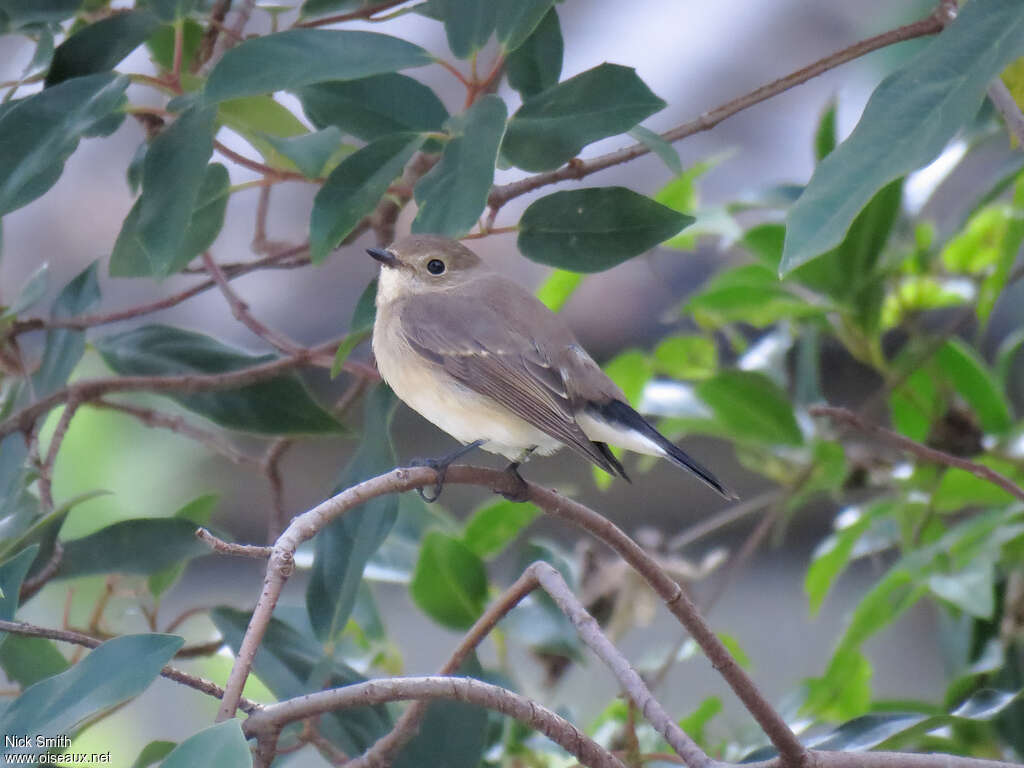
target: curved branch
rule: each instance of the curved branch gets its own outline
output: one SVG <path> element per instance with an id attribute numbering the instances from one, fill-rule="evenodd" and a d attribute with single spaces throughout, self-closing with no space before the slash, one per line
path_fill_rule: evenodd
<path id="1" fill-rule="evenodd" d="M 249 739 L 277 731 L 285 724 L 337 710 L 405 700 L 426 701 L 440 699 L 458 700 L 508 715 L 543 733 L 589 768 L 624 768 L 621 762 L 610 753 L 577 729 L 574 725 L 550 710 L 521 695 L 500 687 L 470 678 L 427 676 L 368 681 L 307 695 L 266 707 L 249 717 L 243 724 L 243 730 Z"/>
<path id="2" fill-rule="evenodd" d="M 555 492 L 526 482 L 526 498 L 550 515 L 567 521 L 602 539 L 639 573 L 662 599 L 669 609 L 688 630 L 714 667 L 738 696 L 789 765 L 802 765 L 805 750 L 782 718 L 762 695 L 750 678 L 700 616 L 695 606 L 682 589 L 648 554 L 614 524 L 589 508 Z M 294 568 L 294 554 L 299 545 L 313 536 L 328 523 L 350 509 L 380 495 L 411 490 L 435 482 L 435 471 L 429 467 L 399 468 L 351 487 L 295 518 L 274 545 L 261 592 L 225 688 L 225 695 L 217 718 L 219 722 L 234 716 L 235 706 L 284 585 Z M 506 472 L 467 466 L 454 466 L 448 470 L 446 482 L 479 485 L 506 494 L 522 493 L 519 480 Z"/>
<path id="3" fill-rule="evenodd" d="M 30 637 L 44 638 L 72 644 L 91 649 L 101 645 L 104 641 L 79 632 L 53 629 L 22 622 L 0 620 L 0 631 Z M 160 671 L 162 676 L 219 699 L 224 695 L 224 689 L 214 683 L 171 666 L 166 666 Z M 239 701 L 239 708 L 250 714 L 260 711 L 263 706 L 244 698 Z"/>
<path id="4" fill-rule="evenodd" d="M 920 20 L 888 31 L 862 41 L 819 60 L 806 67 L 758 88 L 736 99 L 703 114 L 699 117 L 661 134 L 664 140 L 674 142 L 694 134 L 709 130 L 731 116 L 807 81 L 827 71 L 878 49 L 900 42 L 941 32 L 945 22 L 945 15 L 940 8 Z M 584 161 L 574 160 L 556 170 L 537 174 L 508 184 L 493 187 L 488 198 L 488 206 L 495 212 L 510 200 L 544 186 L 571 179 L 579 180 L 592 173 L 633 160 L 650 152 L 646 145 L 638 144 Z"/>

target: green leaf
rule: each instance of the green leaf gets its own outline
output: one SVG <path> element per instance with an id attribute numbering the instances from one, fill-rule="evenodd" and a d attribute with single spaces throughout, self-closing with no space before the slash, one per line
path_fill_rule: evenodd
<path id="1" fill-rule="evenodd" d="M 991 619 L 995 611 L 995 594 L 996 568 L 995 557 L 990 558 L 979 558 L 958 573 L 950 574 L 933 573 L 927 578 L 928 589 L 935 595 L 960 609 L 969 615 L 986 620 Z"/>
<path id="2" fill-rule="evenodd" d="M 141 216 L 146 205 L 145 194 L 136 201 L 125 220 L 114 246 L 110 259 L 109 270 L 111 277 L 134 277 L 163 276 L 177 273 L 198 255 L 210 247 L 222 228 L 230 190 L 230 179 L 227 169 L 218 162 L 206 166 L 183 237 L 179 242 L 179 251 L 171 256 L 170 261 L 158 268 L 144 244 L 146 235 L 141 229 Z M 163 253 L 157 258 L 166 258 L 169 254 Z"/>
<path id="3" fill-rule="evenodd" d="M 506 74 L 510 86 L 521 94 L 523 98 L 531 97 L 557 84 L 560 78 L 563 60 L 563 51 L 564 45 L 556 8 L 552 6 L 526 41 L 509 54 L 506 61 Z"/>
<path id="4" fill-rule="evenodd" d="M 176 402 L 224 427 L 262 434 L 321 434 L 338 432 L 344 428 L 314 400 L 296 375 L 284 374 L 270 379 L 232 389 L 186 394 L 167 394 Z M 163 325 L 150 325 L 99 339 L 94 344 L 108 366 L 121 376 L 158 376 L 194 374 L 217 374 L 249 368 L 273 361 L 274 355 L 254 356 L 241 352 L 205 335 Z"/>
<path id="5" fill-rule="evenodd" d="M 820 117 L 814 138 L 814 153 L 816 162 L 820 162 L 835 149 L 838 142 L 837 127 L 837 104 L 834 98 L 827 104 Z"/>
<path id="6" fill-rule="evenodd" d="M 482 559 L 499 553 L 529 525 L 540 513 L 539 509 L 530 504 L 499 500 L 478 509 L 466 523 L 462 537 L 462 543 L 470 550 Z"/>
<path id="7" fill-rule="evenodd" d="M 378 284 L 378 279 L 374 277 L 360 296 L 354 309 L 349 332 L 339 345 L 335 355 L 330 374 L 332 379 L 339 375 L 346 359 L 354 348 L 371 334 L 375 320 L 376 312 L 376 296 Z"/>
<path id="8" fill-rule="evenodd" d="M 853 134 L 819 164 L 805 190 L 788 214 L 785 249 L 780 269 L 785 274 L 836 246 L 859 211 L 883 185 L 933 160 L 959 128 L 975 116 L 990 83 L 1007 64 L 1024 53 L 1024 21 L 1017 0 L 971 0 L 943 32 L 903 68 L 885 79 L 872 95 Z"/>
<path id="9" fill-rule="evenodd" d="M 792 292 L 789 287 L 779 280 L 775 272 L 762 264 L 748 264 L 718 273 L 695 295 L 684 304 L 683 311 L 692 315 L 701 327 L 717 328 L 733 323 L 741 322 L 760 328 L 768 327 L 782 320 L 822 315 L 828 305 L 813 302 Z"/>
<path id="10" fill-rule="evenodd" d="M 68 329 L 47 330 L 42 360 L 32 376 L 32 389 L 34 398 L 43 398 L 63 387 L 84 353 L 85 347 L 85 331 Z M 75 277 L 64 287 L 51 308 L 51 316 L 56 319 L 64 319 L 83 314 L 98 304 L 101 296 L 97 276 L 97 263 L 94 262 Z"/>
<path id="11" fill-rule="evenodd" d="M 258 95 L 224 101 L 219 104 L 217 113 L 219 122 L 242 136 L 259 151 L 266 163 L 276 168 L 291 171 L 298 170 L 290 160 L 279 152 L 270 142 L 269 137 L 284 138 L 299 136 L 309 133 L 306 126 L 289 110 L 269 95 Z"/>
<path id="12" fill-rule="evenodd" d="M 595 272 L 605 270 L 646 251 L 676 234 L 695 219 L 681 214 L 623 187 L 601 187 L 556 192 L 533 202 L 521 216 L 518 243 L 519 250 L 533 261 L 577 272 Z"/>
<path id="13" fill-rule="evenodd" d="M 187 503 L 174 513 L 174 518 L 187 521 L 196 527 L 208 525 L 210 517 L 219 500 L 219 494 L 209 493 L 200 496 Z M 187 562 L 183 560 L 152 572 L 147 580 L 147 586 L 151 595 L 157 599 L 178 580 L 184 571 Z"/>
<path id="14" fill-rule="evenodd" d="M 160 740 L 156 740 L 148 743 L 139 754 L 131 768 L 149 768 L 149 766 L 160 763 L 176 746 L 175 742 Z"/>
<path id="15" fill-rule="evenodd" d="M 370 142 L 390 134 L 412 132 L 440 132 L 449 116 L 447 110 L 431 88 L 410 77 L 395 73 L 386 73 L 366 78 L 346 81 L 326 82 L 301 88 L 297 92 L 306 115 L 317 128 L 324 128 L 332 125 L 359 139 Z"/>
<path id="16" fill-rule="evenodd" d="M 367 679 L 342 662 L 326 657 L 319 643 L 278 619 L 271 619 L 253 663 L 253 672 L 280 701 L 329 688 L 335 688 L 363 682 Z M 319 720 L 319 732 L 348 755 L 361 754 L 379 738 L 392 730 L 392 721 L 388 709 L 382 704 L 323 714 Z M 221 607 L 210 612 L 211 618 L 228 645 L 237 654 L 251 614 Z"/>
<path id="17" fill-rule="evenodd" d="M 145 9 L 116 14 L 87 25 L 66 39 L 56 48 L 45 82 L 47 88 L 69 79 L 111 70 L 149 37 L 161 23 L 156 16 Z"/>
<path id="18" fill-rule="evenodd" d="M 143 160 L 142 193 L 123 225 L 116 244 L 112 267 L 125 274 L 138 274 L 143 256 L 149 267 L 147 274 L 162 278 L 179 269 L 199 251 L 189 253 L 198 244 L 206 243 L 199 250 L 209 245 L 219 228 L 211 233 L 213 223 L 222 223 L 224 201 L 216 204 L 212 216 L 205 217 L 202 233 L 194 231 L 190 225 L 204 206 L 199 195 L 204 192 L 215 201 L 224 195 L 222 188 L 227 174 L 222 165 L 217 172 L 207 166 L 213 147 L 215 109 L 209 108 L 199 109 L 191 108 L 153 140 Z M 220 211 L 219 222 L 215 212 Z"/>
<path id="19" fill-rule="evenodd" d="M 526 42 L 549 12 L 553 4 L 553 0 L 502 0 L 497 4 L 496 36 L 505 54 L 517 49 Z"/>
<path id="20" fill-rule="evenodd" d="M 494 2 L 480 2 L 476 0 L 431 0 L 432 10 L 443 20 L 450 50 L 460 59 L 467 58 L 485 45 L 495 28 L 498 4 Z"/>
<path id="21" fill-rule="evenodd" d="M 482 560 L 462 542 L 438 531 L 430 531 L 423 539 L 420 555 L 410 586 L 410 593 L 417 606 L 438 623 L 451 629 L 468 629 L 483 611 L 488 591 L 487 575 Z"/>
<path id="22" fill-rule="evenodd" d="M 652 93 L 631 68 L 604 63 L 527 99 L 509 121 L 502 147 L 502 155 L 511 163 L 525 170 L 534 171 L 549 170 L 576 156 L 583 147 L 599 139 L 629 131 L 641 121 L 665 107 L 665 102 Z"/>
<path id="23" fill-rule="evenodd" d="M 837 656 L 846 651 L 852 651 L 858 648 L 870 637 L 893 622 L 916 602 L 927 589 L 917 582 L 913 574 L 904 567 L 894 566 L 861 600 L 855 608 L 849 623 L 839 644 Z"/>
<path id="24" fill-rule="evenodd" d="M 204 98 L 209 103 L 245 96 L 288 90 L 332 80 L 353 80 L 432 63 L 430 55 L 420 47 L 395 37 L 366 31 L 310 29 L 291 29 L 285 31 L 248 39 L 228 51 L 211 72 L 204 91 Z"/>
<path id="25" fill-rule="evenodd" d="M 825 538 L 816 548 L 804 579 L 804 590 L 808 597 L 811 616 L 815 616 L 837 577 L 847 566 L 853 554 L 855 545 L 872 524 L 877 513 L 862 510 L 855 521 Z M 891 503 L 881 502 L 876 508 L 891 509 Z M 844 510 L 845 517 L 849 510 Z"/>
<path id="26" fill-rule="evenodd" d="M 316 636 L 325 643 L 333 642 L 344 629 L 352 610 L 366 564 L 385 539 L 396 522 L 398 510 L 398 497 L 394 494 L 386 494 L 369 500 L 334 520 L 321 530 L 314 539 L 315 555 L 306 594 L 306 607 Z M 338 480 L 336 492 L 389 471 L 395 467 L 396 459 L 389 435 L 390 422 L 397 400 L 386 386 L 378 386 L 366 398 L 363 438 L 355 455 Z"/>
<path id="27" fill-rule="evenodd" d="M 161 763 L 162 768 L 251 768 L 252 758 L 246 738 L 242 732 L 240 721 L 232 719 L 206 728 L 196 733 L 175 747 Z"/>
<path id="28" fill-rule="evenodd" d="M 139 518 L 115 523 L 85 537 L 64 542 L 64 552 L 55 578 L 72 578 L 80 576 L 107 573 L 129 573 L 150 574 L 188 559 L 208 554 L 210 549 L 195 537 L 196 524 L 188 520 L 173 518 Z"/>
<path id="29" fill-rule="evenodd" d="M 69 663 L 57 648 L 53 641 L 43 638 L 9 634 L 0 646 L 0 665 L 10 681 L 26 688 L 45 678 L 58 674 L 68 669 Z"/>
<path id="30" fill-rule="evenodd" d="M 674 175 L 679 176 L 684 173 L 681 161 L 675 148 L 658 134 L 638 124 L 628 132 L 631 137 L 643 144 L 663 162 Z"/>
<path id="31" fill-rule="evenodd" d="M 169 22 L 173 22 L 183 18 L 196 6 L 198 0 L 146 0 L 147 6 L 151 9 L 165 21 Z"/>
<path id="32" fill-rule="evenodd" d="M 937 385 L 936 377 L 930 367 L 917 367 L 906 379 L 903 384 L 893 390 L 889 398 L 890 413 L 894 427 L 900 432 L 913 440 L 922 441 L 928 436 L 932 424 L 940 418 L 945 408 L 945 400 Z"/>
<path id="33" fill-rule="evenodd" d="M 353 230 L 363 217 L 373 211 L 390 184 L 400 175 L 409 159 L 422 143 L 423 137 L 416 134 L 393 134 L 369 144 L 343 160 L 329 175 L 315 198 L 310 221 L 310 250 L 313 263 L 321 263 L 333 249 Z"/>
<path id="34" fill-rule="evenodd" d="M 654 352 L 655 369 L 660 373 L 680 379 L 698 380 L 708 378 L 714 374 L 718 367 L 718 356 L 716 344 L 706 336 L 690 335 L 681 335 L 666 339 L 657 346 Z"/>
<path id="35" fill-rule="evenodd" d="M 563 270 L 555 269 L 536 290 L 536 295 L 538 299 L 554 312 L 559 312 L 581 283 L 584 276 L 580 273 Z"/>
<path id="36" fill-rule="evenodd" d="M 0 23 L 6 21 L 9 28 L 13 30 L 33 24 L 61 22 L 74 15 L 82 4 L 83 0 L 0 0 Z"/>
<path id="37" fill-rule="evenodd" d="M 679 721 L 679 726 L 695 741 L 699 744 L 706 744 L 705 727 L 711 719 L 722 711 L 722 703 L 720 698 L 716 696 L 710 696 L 701 702 L 693 712 Z"/>
<path id="38" fill-rule="evenodd" d="M 862 715 L 867 711 L 870 705 L 872 668 L 867 659 L 855 649 L 842 648 L 836 652 L 824 674 L 819 678 L 804 679 L 806 696 L 801 711 L 821 719 L 839 721 Z"/>
<path id="39" fill-rule="evenodd" d="M 118 637 L 105 642 L 93 650 L 82 660 L 66 671 L 38 682 L 27 689 L 0 713 L 0 731 L 9 734 L 44 734 L 50 737 L 68 733 L 87 718 L 107 710 L 142 693 L 148 687 L 183 644 L 182 638 L 164 634 L 139 634 Z M 32 747 L 25 751 L 35 754 L 43 750 Z"/>
<path id="40" fill-rule="evenodd" d="M 1013 422 L 1009 404 L 996 378 L 974 351 L 958 339 L 950 339 L 938 351 L 935 358 L 939 368 L 951 382 L 956 390 L 970 406 L 978 418 L 983 429 L 989 432 L 1002 433 L 1009 429 Z"/>
<path id="41" fill-rule="evenodd" d="M 505 128 L 506 108 L 504 101 L 497 96 L 489 95 L 477 100 L 467 112 L 450 120 L 447 128 L 452 137 L 446 144 L 440 161 L 415 185 L 414 194 L 419 209 L 412 225 L 412 231 L 440 234 L 456 237 L 463 235 L 474 226 L 485 206 L 493 179 L 498 148 Z"/>
<path id="42" fill-rule="evenodd" d="M 942 477 L 932 495 L 936 512 L 954 512 L 970 506 L 987 506 L 1004 505 L 1013 500 L 1012 494 L 987 480 L 959 468 L 950 468 L 943 473 Z M 1016 464 L 1011 461 L 991 456 L 978 457 L 977 462 L 1002 474 L 1019 483 L 1024 480 Z"/>
<path id="43" fill-rule="evenodd" d="M 799 445 L 804 440 L 794 416 L 792 406 L 786 396 L 771 379 L 760 373 L 737 370 L 726 370 L 697 385 L 697 394 L 714 411 L 715 419 L 737 438 L 761 443 Z"/>
<path id="44" fill-rule="evenodd" d="M 146 42 L 147 47 L 154 62 L 166 72 L 172 71 L 173 67 L 175 40 L 175 31 L 173 23 L 166 23 L 154 32 Z M 205 28 L 193 19 L 186 18 L 179 21 L 182 28 L 182 68 L 186 86 L 188 82 L 188 73 L 195 62 L 196 56 L 201 46 Z"/>
<path id="45" fill-rule="evenodd" d="M 7 621 L 12 621 L 19 605 L 19 594 L 22 583 L 39 550 L 38 545 L 33 545 L 0 563 L 0 619 Z M 7 636 L 7 632 L 0 632 L 0 647 L 4 642 Z"/>
<path id="46" fill-rule="evenodd" d="M 328 13 L 352 10 L 368 5 L 371 0 L 305 0 L 301 7 L 300 14 L 300 18 L 306 18 Z"/>
<path id="47" fill-rule="evenodd" d="M 603 367 L 605 372 L 624 393 L 628 402 L 637 405 L 641 400 L 644 388 L 653 375 L 653 367 L 649 358 L 644 352 L 636 349 L 627 349 L 617 355 Z"/>
<path id="48" fill-rule="evenodd" d="M 443 700 L 431 702 L 416 735 L 404 746 L 392 764 L 396 768 L 420 768 L 424 766 L 436 766 L 446 768 L 478 768 L 481 764 L 487 741 L 489 715 L 487 710 L 464 702 Z M 483 672 L 475 653 L 469 656 L 455 673 L 462 677 L 482 677 Z"/>
<path id="49" fill-rule="evenodd" d="M 0 216 L 25 205 L 44 194 L 60 177 L 66 160 L 75 150 L 81 137 L 89 134 L 103 121 L 122 106 L 129 79 L 104 73 L 74 79 L 12 103 L 0 113 L 0 145 L 4 148 L 0 156 Z"/>
<path id="50" fill-rule="evenodd" d="M 397 584 L 409 584 L 420 553 L 420 544 L 425 533 L 429 530 L 441 530 L 457 536 L 460 527 L 449 514 L 438 505 L 427 505 L 418 495 L 406 493 L 399 497 L 398 518 L 387 539 L 374 554 L 364 574 L 364 579 Z"/>
<path id="51" fill-rule="evenodd" d="M 336 153 L 341 145 L 341 132 L 336 126 L 329 126 L 323 130 L 292 137 L 280 137 L 268 136 L 267 141 L 281 154 L 290 160 L 306 178 L 314 179 L 320 176 L 332 155 Z"/>
<path id="52" fill-rule="evenodd" d="M 43 262 L 29 277 L 18 291 L 14 300 L 10 306 L 5 308 L 0 313 L 0 320 L 11 317 L 15 317 L 36 304 L 42 297 L 48 288 L 50 277 L 50 271 L 48 262 Z"/>

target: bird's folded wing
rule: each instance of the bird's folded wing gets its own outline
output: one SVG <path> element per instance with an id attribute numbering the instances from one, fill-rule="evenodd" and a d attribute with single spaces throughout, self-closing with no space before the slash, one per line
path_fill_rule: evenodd
<path id="1" fill-rule="evenodd" d="M 592 443 L 577 423 L 561 372 L 546 358 L 530 338 L 516 331 L 496 307 L 472 296 L 420 295 L 401 308 L 401 329 L 410 346 L 421 356 L 439 365 L 454 378 L 475 392 L 489 397 L 519 417 L 572 448 L 611 474 L 621 474 L 620 468 L 605 446 Z"/>

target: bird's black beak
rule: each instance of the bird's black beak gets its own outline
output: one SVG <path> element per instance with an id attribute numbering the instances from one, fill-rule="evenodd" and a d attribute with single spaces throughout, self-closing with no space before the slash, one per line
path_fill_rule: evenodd
<path id="1" fill-rule="evenodd" d="M 397 265 L 398 261 L 395 255 L 385 249 L 375 248 L 366 249 L 368 254 L 383 265 L 389 267 L 393 267 Z"/>

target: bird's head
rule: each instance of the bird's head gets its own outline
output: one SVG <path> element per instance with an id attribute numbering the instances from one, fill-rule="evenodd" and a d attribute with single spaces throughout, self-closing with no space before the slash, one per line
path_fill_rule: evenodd
<path id="1" fill-rule="evenodd" d="M 378 294 L 378 302 L 391 300 L 408 294 L 431 292 L 450 289 L 466 283 L 487 269 L 478 256 L 458 241 L 435 235 L 412 235 L 397 240 L 385 249 L 371 248 L 366 251 L 382 265 Z"/>

